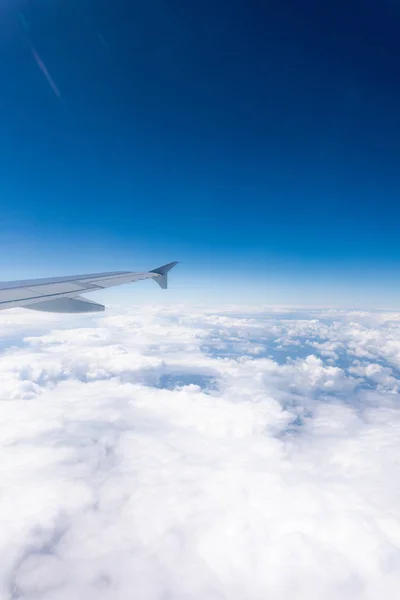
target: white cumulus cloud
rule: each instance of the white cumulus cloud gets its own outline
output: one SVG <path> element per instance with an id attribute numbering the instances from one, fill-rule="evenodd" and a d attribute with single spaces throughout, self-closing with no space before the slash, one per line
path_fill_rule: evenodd
<path id="1" fill-rule="evenodd" d="M 211 308 L 173 306 L 136 308 L 87 317 L 39 315 L 19 310 L 1 313 L 0 326 L 0 600 L 131 600 L 224 600 L 295 599 L 355 600 L 398 599 L 400 584 L 400 313 L 330 310 Z"/>

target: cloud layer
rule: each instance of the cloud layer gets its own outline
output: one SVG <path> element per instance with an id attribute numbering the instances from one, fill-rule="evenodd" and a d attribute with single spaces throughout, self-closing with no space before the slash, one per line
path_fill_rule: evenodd
<path id="1" fill-rule="evenodd" d="M 98 317 L 56 317 L 20 311 L 2 312 L 0 324 L 0 598 L 28 600 L 127 599 L 156 600 L 330 599 L 397 599 L 400 586 L 400 441 L 399 393 L 400 375 L 400 313 L 319 310 L 311 312 L 278 308 L 257 311 L 234 307 L 216 310 L 178 306 L 135 308 Z"/>

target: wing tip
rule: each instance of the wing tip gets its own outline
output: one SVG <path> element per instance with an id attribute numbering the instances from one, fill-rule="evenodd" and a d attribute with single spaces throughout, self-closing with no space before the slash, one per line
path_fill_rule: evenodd
<path id="1" fill-rule="evenodd" d="M 168 272 L 174 267 L 178 264 L 178 261 L 174 261 L 169 263 L 150 271 L 150 273 L 154 273 L 158 275 L 158 277 L 154 278 L 155 282 L 163 289 L 168 289 Z"/>
<path id="2" fill-rule="evenodd" d="M 150 272 L 159 274 L 160 275 L 165 275 L 174 267 L 178 264 L 178 261 L 173 261 L 173 262 L 166 264 L 151 271 Z"/>

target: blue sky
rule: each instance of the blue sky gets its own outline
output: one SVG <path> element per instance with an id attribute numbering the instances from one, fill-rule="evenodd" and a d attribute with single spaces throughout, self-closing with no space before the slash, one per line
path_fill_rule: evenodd
<path id="1" fill-rule="evenodd" d="M 144 2 L 70 0 L 21 2 L 10 0 L 1 2 L 0 49 L 5 59 L 1 62 L 0 191 L 2 210 L 0 267 L 3 279 L 115 269 L 147 269 L 172 260 L 182 261 L 174 276 L 170 299 L 219 299 L 258 302 L 393 305 L 400 301 L 400 287 L 397 281 L 400 253 L 398 237 L 400 174 L 400 79 L 398 75 L 400 8 L 390 1 L 321 3 L 316 1 L 247 2 L 212 0 L 194 4 L 185 0 Z M 61 92 L 58 99 L 31 53 L 32 43 Z M 134 297 L 160 299 L 146 284 Z M 21 10 L 28 28 L 21 27 Z"/>

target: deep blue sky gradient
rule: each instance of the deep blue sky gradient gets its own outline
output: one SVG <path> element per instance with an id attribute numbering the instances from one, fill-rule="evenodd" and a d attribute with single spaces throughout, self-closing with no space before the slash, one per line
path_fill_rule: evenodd
<path id="1" fill-rule="evenodd" d="M 386 304 L 400 299 L 400 287 L 397 281 L 400 263 L 399 217 L 400 165 L 400 5 L 390 0 L 321 2 L 316 0 L 238 1 L 207 0 L 196 3 L 180 0 L 133 1 L 77 0 L 2 0 L 0 7 L 1 95 L 0 147 L 1 259 L 2 279 L 95 270 L 152 268 L 162 261 L 182 260 L 179 288 L 194 286 L 190 270 L 201 276 L 203 294 L 214 293 L 222 277 L 231 295 L 236 277 L 243 277 L 253 301 L 330 301 L 333 288 L 346 302 L 358 298 Z M 21 10 L 29 26 L 29 36 L 62 93 L 59 101 L 34 61 L 17 15 Z M 268 289 L 279 290 L 269 299 Z"/>

